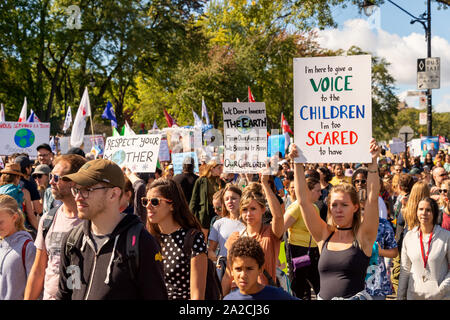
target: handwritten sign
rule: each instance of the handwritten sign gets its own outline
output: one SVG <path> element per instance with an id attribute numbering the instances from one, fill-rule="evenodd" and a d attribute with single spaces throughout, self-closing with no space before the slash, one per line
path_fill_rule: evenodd
<path id="1" fill-rule="evenodd" d="M 372 136 L 371 76 L 371 55 L 360 55 L 356 56 L 348 56 L 308 58 L 294 58 L 294 141 L 299 149 L 299 161 L 305 163 L 329 162 L 333 163 L 354 162 L 367 163 L 371 161 L 369 150 L 369 143 Z"/>
<path id="2" fill-rule="evenodd" d="M 223 103 L 224 139 L 224 172 L 229 173 L 258 173 L 266 166 L 267 154 L 267 121 L 265 104 L 261 102 L 253 103 Z"/>
<path id="3" fill-rule="evenodd" d="M 37 152 L 36 147 L 43 143 L 49 143 L 50 131 L 50 123 L 34 122 L 33 123 L 27 122 L 2 122 L 0 125 L 0 155 L 10 155 L 14 153 L 27 153 L 31 158 L 37 157 Z"/>
<path id="4" fill-rule="evenodd" d="M 134 172 L 155 172 L 161 140 L 161 135 L 157 134 L 148 134 L 146 135 L 135 135 L 131 136 L 109 137 L 107 138 L 104 152 L 104 158 L 112 161 L 121 167 L 125 166 Z"/>

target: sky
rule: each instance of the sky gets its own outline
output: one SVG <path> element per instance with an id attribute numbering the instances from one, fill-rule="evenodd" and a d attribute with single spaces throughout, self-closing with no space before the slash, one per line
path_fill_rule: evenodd
<path id="1" fill-rule="evenodd" d="M 353 6 L 345 8 L 334 8 L 333 16 L 339 27 L 322 30 L 317 30 L 319 37 L 318 41 L 321 46 L 331 49 L 342 49 L 346 50 L 355 45 L 372 54 L 384 58 L 390 63 L 389 70 L 391 74 L 396 80 L 396 93 L 400 100 L 404 101 L 411 107 L 419 108 L 419 98 L 406 96 L 407 91 L 417 91 L 417 58 L 427 58 L 427 45 L 424 27 L 418 22 L 411 24 L 412 18 L 389 2 L 386 2 L 378 8 L 378 12 L 368 18 L 364 13 L 359 13 L 357 8 Z M 432 89 L 433 112 L 450 112 L 450 9 L 444 10 L 437 10 L 438 4 L 431 4 L 431 45 L 432 57 L 440 57 L 441 69 L 441 78 L 440 89 Z M 426 11 L 426 0 L 394 0 L 395 3 L 417 17 Z"/>

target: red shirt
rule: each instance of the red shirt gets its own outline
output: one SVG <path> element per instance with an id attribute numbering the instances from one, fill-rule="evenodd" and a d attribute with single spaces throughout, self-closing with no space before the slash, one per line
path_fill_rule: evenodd
<path id="1" fill-rule="evenodd" d="M 450 215 L 446 212 L 444 212 L 443 215 L 442 228 L 443 228 L 450 231 Z"/>

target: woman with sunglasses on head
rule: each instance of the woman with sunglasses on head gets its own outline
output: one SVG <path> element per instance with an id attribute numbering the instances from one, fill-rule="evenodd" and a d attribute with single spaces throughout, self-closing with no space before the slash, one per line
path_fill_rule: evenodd
<path id="1" fill-rule="evenodd" d="M 142 204 L 147 208 L 147 228 L 161 245 L 165 281 L 168 292 L 169 299 L 196 300 L 205 300 L 206 277 L 207 271 L 207 248 L 200 224 L 196 217 L 191 213 L 180 185 L 172 180 L 160 178 L 148 186 L 147 196 L 142 199 Z M 191 236 L 194 238 L 192 248 L 186 248 L 186 239 Z"/>
<path id="2" fill-rule="evenodd" d="M 439 209 L 435 200 L 427 196 L 418 203 L 416 214 L 417 219 L 409 227 L 410 231 L 406 234 L 402 244 L 401 257 L 401 267 L 397 297 L 398 300 L 450 300 L 450 231 L 441 228 L 437 223 L 438 213 Z"/>
<path id="3" fill-rule="evenodd" d="M 360 200 L 355 188 L 350 184 L 344 183 L 334 186 L 330 192 L 328 202 L 328 223 L 322 220 L 317 214 L 312 195 L 305 182 L 304 167 L 302 163 L 295 163 L 295 174 L 296 194 L 301 210 L 303 219 L 314 240 L 318 245 L 320 253 L 319 263 L 320 285 L 320 292 L 317 297 L 322 300 L 337 299 L 349 299 L 353 300 L 366 299 L 371 299 L 370 295 L 365 291 L 365 280 L 366 272 L 372 252 L 372 248 L 377 236 L 379 215 L 378 208 L 379 179 L 377 161 L 380 149 L 373 138 L 369 145 L 369 149 L 372 159 L 368 167 L 367 190 L 367 199 L 365 203 L 364 219 L 361 218 Z M 293 145 L 289 156 L 295 161 L 299 153 L 295 144 Z"/>
<path id="4" fill-rule="evenodd" d="M 226 241 L 233 232 L 243 230 L 245 226 L 240 219 L 239 204 L 242 194 L 242 190 L 237 185 L 229 184 L 223 189 L 222 198 L 223 207 L 221 215 L 224 216 L 215 222 L 211 229 L 210 228 L 208 255 L 210 259 L 218 264 L 218 275 L 220 280 L 221 280 L 225 271 L 227 254 L 227 249 L 225 246 Z M 218 253 L 216 254 L 217 249 L 218 249 Z"/>
<path id="5" fill-rule="evenodd" d="M 246 236 L 254 238 L 259 242 L 265 254 L 265 262 L 263 266 L 264 273 L 258 276 L 258 282 L 265 285 L 275 285 L 276 281 L 276 271 L 281 241 L 284 231 L 284 224 L 283 213 L 279 202 L 269 183 L 268 169 L 266 168 L 261 176 L 261 183 L 254 182 L 249 184 L 243 191 L 239 204 L 241 218 L 246 227 L 240 232 L 237 231 L 231 234 L 226 242 L 225 247 L 229 250 L 233 244 L 239 237 Z M 222 280 L 222 289 L 224 295 L 228 294 L 233 286 L 230 267 L 227 266 L 226 272 Z M 267 209 L 266 204 L 268 204 L 268 208 L 272 216 L 271 224 L 263 224 L 263 217 Z"/>

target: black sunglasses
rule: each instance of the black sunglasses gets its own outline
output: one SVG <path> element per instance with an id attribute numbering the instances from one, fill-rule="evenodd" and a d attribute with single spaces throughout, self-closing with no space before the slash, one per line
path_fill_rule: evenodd
<path id="1" fill-rule="evenodd" d="M 162 198 L 157 198 L 157 197 L 149 199 L 145 197 L 141 198 L 141 204 L 145 207 L 147 207 L 149 203 L 154 207 L 156 207 L 160 205 L 161 201 L 165 201 L 169 203 L 173 203 L 171 202 L 173 201 Z"/>
<path id="2" fill-rule="evenodd" d="M 441 193 L 445 193 L 444 194 L 448 192 L 448 190 L 446 189 L 439 189 L 440 194 Z"/>
<path id="3" fill-rule="evenodd" d="M 55 183 L 59 183 L 58 182 L 60 178 L 61 177 L 55 174 L 51 173 L 49 175 L 49 181 L 54 180 Z"/>

